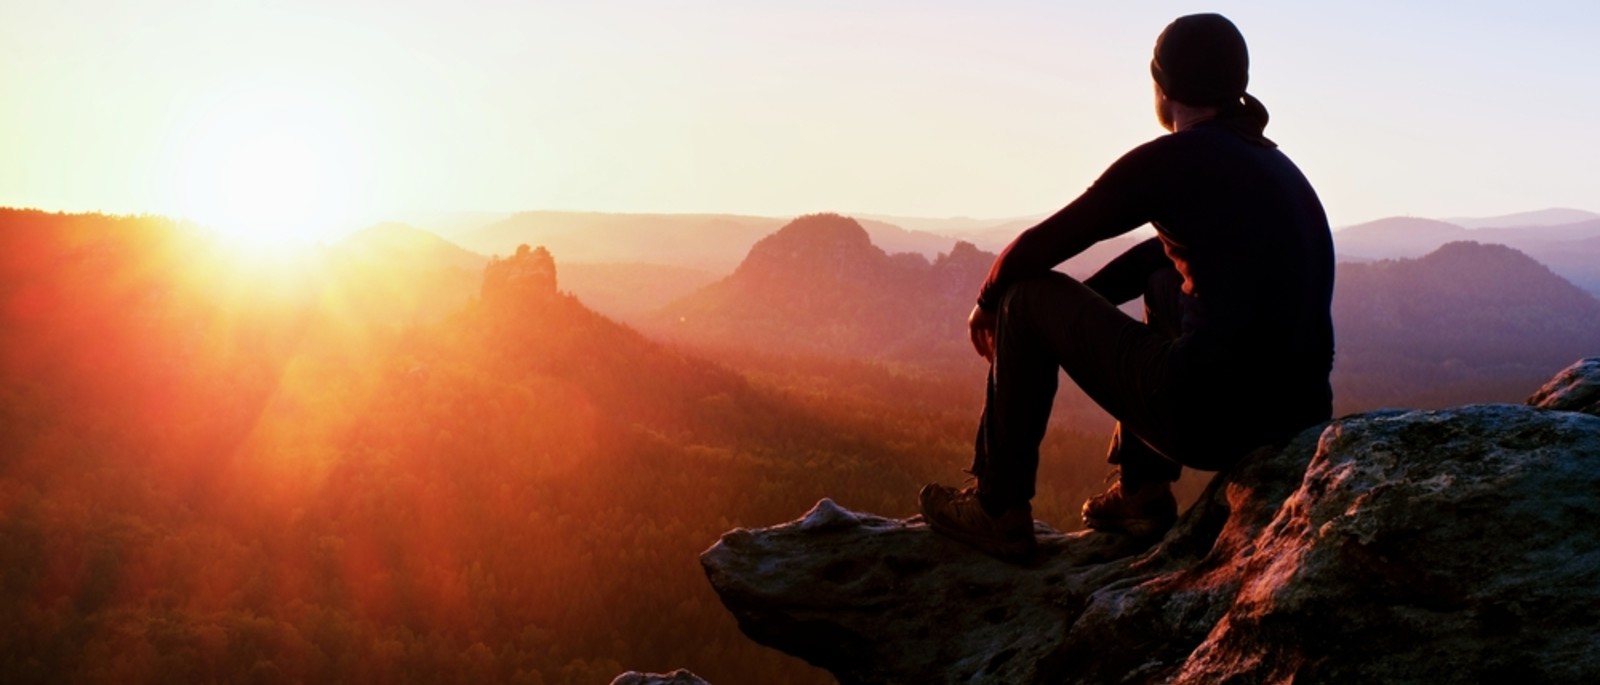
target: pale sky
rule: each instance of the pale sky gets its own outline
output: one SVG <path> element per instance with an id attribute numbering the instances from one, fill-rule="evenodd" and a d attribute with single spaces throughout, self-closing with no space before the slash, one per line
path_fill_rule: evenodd
<path id="1" fill-rule="evenodd" d="M 1600 209 L 1600 135 L 1593 123 L 1600 108 L 1600 2 L 1232 2 L 646 1 L 530 2 L 79 0 L 0 0 L 0 206 L 190 215 L 207 222 L 238 220 L 279 197 L 263 215 L 335 227 L 409 211 L 555 209 L 784 215 L 820 211 L 936 216 L 1006 217 L 1046 213 L 1069 201 L 1125 150 L 1162 133 L 1153 119 L 1148 61 L 1155 36 L 1176 15 L 1219 10 L 1240 25 L 1252 51 L 1252 90 L 1273 112 L 1268 132 L 1312 179 L 1337 226 L 1390 215 L 1479 216 L 1558 206 Z"/>

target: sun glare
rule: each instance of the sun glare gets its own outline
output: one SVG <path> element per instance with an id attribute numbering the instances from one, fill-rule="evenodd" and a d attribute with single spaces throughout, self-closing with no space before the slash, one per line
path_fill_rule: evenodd
<path id="1" fill-rule="evenodd" d="M 256 247 L 291 247 L 309 244 L 347 227 L 354 213 L 362 179 L 361 156 L 349 132 L 349 123 L 327 104 L 303 94 L 281 89 L 261 89 L 228 98 L 197 117 L 183 137 L 173 191 L 180 212 L 236 241 Z"/>

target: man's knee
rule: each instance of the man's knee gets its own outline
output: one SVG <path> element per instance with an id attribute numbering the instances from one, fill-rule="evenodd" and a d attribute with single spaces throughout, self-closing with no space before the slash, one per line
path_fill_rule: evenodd
<path id="1" fill-rule="evenodd" d="M 1075 298 L 1096 295 L 1079 281 L 1065 274 L 1053 271 L 1046 274 L 1025 279 L 1014 283 L 1007 288 L 1001 301 L 1003 311 L 1019 313 L 1038 310 L 1042 307 L 1059 310 L 1059 305 Z"/>

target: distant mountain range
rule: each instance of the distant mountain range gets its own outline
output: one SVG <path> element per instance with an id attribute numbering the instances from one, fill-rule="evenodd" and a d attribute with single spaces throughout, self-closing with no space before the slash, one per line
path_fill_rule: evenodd
<path id="1" fill-rule="evenodd" d="M 1467 399 L 1514 401 L 1534 382 L 1580 357 L 1593 355 L 1600 344 L 1600 300 L 1578 288 L 1527 255 L 1504 245 L 1452 242 L 1420 258 L 1339 264 L 1333 308 L 1337 351 L 1335 370 L 1336 395 L 1349 410 L 1377 405 L 1438 406 Z"/>
<path id="2" fill-rule="evenodd" d="M 971 242 L 983 249 L 994 251 L 1005 245 L 1017 233 L 1039 222 L 1047 215 L 1028 216 L 998 219 L 986 219 L 966 217 L 932 218 L 890 215 L 854 214 L 858 220 L 880 222 L 902 227 L 909 230 L 935 234 Z"/>
<path id="3" fill-rule="evenodd" d="M 487 258 L 469 251 L 430 232 L 402 224 L 391 223 L 373 226 L 358 232 L 329 247 L 324 256 L 329 267 L 325 277 L 338 287 L 339 299 L 351 316 L 392 324 L 411 324 L 435 320 L 458 309 L 475 294 Z"/>
<path id="4" fill-rule="evenodd" d="M 668 216 L 665 231 L 639 217 L 596 215 L 560 238 L 577 243 L 583 225 L 621 241 L 634 234 L 666 246 L 700 226 L 729 239 L 720 249 L 751 241 L 732 273 L 675 264 L 671 248 L 655 254 L 662 262 L 582 263 L 551 250 L 562 263 L 559 286 L 600 312 L 640 327 L 650 334 L 705 349 L 716 348 L 964 367 L 974 363 L 962 326 L 975 291 L 994 255 L 970 243 L 832 215 L 809 216 L 750 239 L 773 220 L 748 217 Z M 1335 380 L 1342 411 L 1381 405 L 1439 405 L 1468 400 L 1508 400 L 1600 342 L 1600 219 L 1506 228 L 1468 228 L 1455 223 L 1415 218 L 1391 218 L 1342 229 L 1334 234 L 1341 256 L 1334 309 L 1338 346 Z M 344 293 L 368 318 L 400 322 L 434 319 L 471 300 L 485 258 L 416 228 L 387 224 L 358 233 L 328 251 Z M 1062 268 L 1082 278 L 1138 239 L 1126 236 L 1096 246 Z M 945 242 L 933 259 L 879 245 L 872 228 L 905 246 L 908 233 Z M 490 225 L 508 240 L 531 224 L 570 225 L 563 217 L 518 215 L 527 223 Z M 1550 221 L 1574 216 L 1570 211 L 1514 215 L 1507 220 Z"/>
<path id="5" fill-rule="evenodd" d="M 1434 405 L 1470 400 L 1506 400 L 1580 356 L 1592 354 L 1600 338 L 1600 301 L 1520 251 L 1501 245 L 1452 241 L 1420 258 L 1339 265 L 1334 311 L 1338 353 L 1334 382 L 1346 410 L 1389 404 Z M 647 330 L 701 347 L 739 347 L 766 351 L 943 364 L 971 360 L 963 321 L 993 255 L 964 242 L 933 262 L 908 254 L 891 255 L 874 245 L 858 222 L 835 214 L 800 218 L 757 244 L 734 274 L 664 308 Z"/>
<path id="6" fill-rule="evenodd" d="M 788 218 L 716 214 L 627 214 L 588 212 L 532 211 L 496 218 L 483 213 L 449 218 L 450 239 L 479 254 L 509 254 L 518 244 L 545 245 L 565 264 L 655 264 L 723 275 L 732 271 L 756 242 L 787 224 Z M 1442 220 L 1411 217 L 1391 217 L 1335 230 L 1336 249 L 1344 262 L 1421 256 L 1449 242 L 1462 240 L 1509 245 L 1532 256 L 1591 293 L 1600 293 L 1600 214 L 1578 209 L 1555 208 L 1491 217 Z M 998 252 L 1022 231 L 1036 224 L 1044 215 L 1006 219 L 936 218 L 859 214 L 855 218 L 876 245 L 889 253 L 910 252 L 932 259 L 958 240 L 971 243 L 981 251 Z M 1067 266 L 1065 271 L 1086 275 L 1132 240 L 1093 249 Z M 666 290 L 683 291 L 699 284 L 687 271 L 670 277 L 662 271 L 660 283 Z M 642 304 L 618 301 L 626 311 L 640 311 Z M 1148 227 L 1134 235 L 1150 235 Z"/>
<path id="7" fill-rule="evenodd" d="M 722 278 L 724 274 L 700 268 L 650 263 L 599 263 L 565 262 L 560 267 L 559 284 L 562 289 L 572 293 L 594 310 L 620 320 L 634 322 Z"/>
<path id="8" fill-rule="evenodd" d="M 479 272 L 488 260 L 485 256 L 468 250 L 429 231 L 398 223 L 386 223 L 372 226 L 352 234 L 330 247 L 330 254 L 341 260 L 380 262 L 392 267 L 422 270 L 458 268 Z"/>
<path id="9" fill-rule="evenodd" d="M 783 226 L 788 220 L 783 218 L 712 214 L 624 214 L 538 211 L 520 213 L 460 235 L 459 241 L 468 248 L 487 254 L 507 254 L 519 244 L 545 245 L 565 263 L 651 263 L 727 272 L 737 265 L 754 243 Z M 950 238 L 875 221 L 862 221 L 873 241 L 889 251 L 918 253 L 930 257 L 950 246 Z"/>
<path id="10" fill-rule="evenodd" d="M 1334 234 L 1341 253 L 1365 256 L 1367 263 L 1347 260 L 1340 264 L 1335 309 L 1339 346 L 1338 376 L 1347 396 L 1361 403 L 1430 403 L 1415 395 L 1419 388 L 1432 388 L 1448 401 L 1492 396 L 1499 389 L 1521 389 L 1600 343 L 1600 313 L 1593 294 L 1600 286 L 1600 219 L 1516 228 L 1468 228 L 1449 222 L 1412 218 L 1391 218 L 1342 229 Z M 666 262 L 582 263 L 551 250 L 562 263 L 559 285 L 597 310 L 667 338 L 696 345 L 861 359 L 969 363 L 963 321 L 994 254 L 974 245 L 921 233 L 947 245 L 930 260 L 919 252 L 896 252 L 878 243 L 871 227 L 898 239 L 914 232 L 835 215 L 816 215 L 789 223 L 755 239 L 730 274 Z M 396 321 L 432 319 L 470 300 L 485 258 L 421 230 L 393 224 L 366 229 L 329 250 L 347 294 L 369 316 Z M 665 218 L 667 230 L 653 231 L 643 216 L 595 215 L 578 222 L 620 239 L 634 233 L 670 245 L 674 236 L 706 226 L 743 240 L 771 220 L 748 217 L 678 216 Z M 1097 245 L 1061 270 L 1083 277 L 1138 239 L 1126 236 Z M 574 226 L 559 215 L 518 215 L 527 223 Z M 1547 212 L 1509 217 L 1525 221 L 1570 219 L 1572 212 Z M 505 239 L 522 233 L 511 224 L 497 224 Z"/>
<path id="11" fill-rule="evenodd" d="M 965 317 L 972 304 L 975 284 L 980 283 L 995 256 L 966 243 L 955 243 L 932 261 L 916 253 L 889 253 L 877 245 L 859 221 L 832 213 L 800 217 L 755 244 L 733 274 L 663 308 L 648 328 L 655 333 L 703 347 L 745 347 L 777 352 L 813 354 L 851 358 L 905 360 L 964 360 L 971 355 L 963 333 Z"/>
<path id="12" fill-rule="evenodd" d="M 1600 295 L 1600 218 L 1592 218 L 1572 223 L 1548 224 L 1505 227 L 1468 228 L 1451 222 L 1409 217 L 1393 217 L 1345 228 L 1334 232 L 1335 248 L 1343 258 L 1351 260 L 1409 258 L 1422 256 L 1449 242 L 1469 241 L 1507 245 L 1527 254 L 1568 280 L 1593 294 Z M 1534 220 L 1577 215 L 1576 210 L 1561 210 L 1555 214 L 1536 213 L 1512 216 Z"/>
<path id="13" fill-rule="evenodd" d="M 1470 218 L 1451 218 L 1444 221 L 1468 228 L 1474 229 L 1481 228 L 1548 226 L 1577 223 L 1591 220 L 1600 219 L 1600 214 L 1584 210 L 1568 208 L 1550 208 L 1540 210 L 1488 217 Z"/>

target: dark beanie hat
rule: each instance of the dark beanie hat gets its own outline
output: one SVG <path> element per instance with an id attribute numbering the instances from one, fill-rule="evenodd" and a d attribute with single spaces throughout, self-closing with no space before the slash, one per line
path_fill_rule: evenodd
<path id="1" fill-rule="evenodd" d="M 1196 106 L 1224 106 L 1236 103 L 1244 96 L 1248 82 L 1248 54 L 1244 38 L 1232 22 L 1218 14 L 1196 14 L 1180 17 L 1167 26 L 1157 39 L 1151 66 L 1152 75 L 1167 96 L 1177 101 Z"/>

